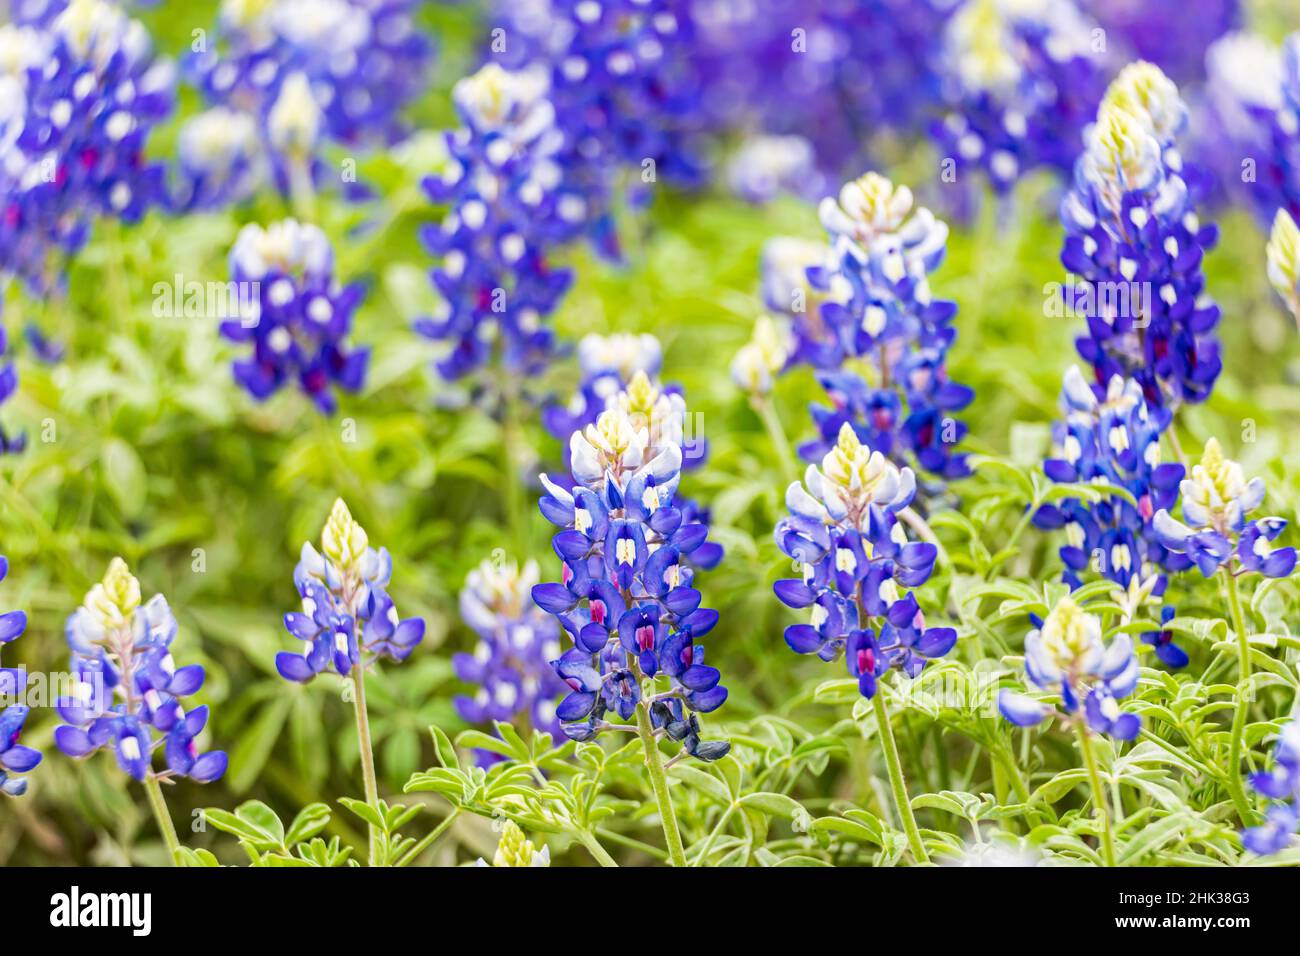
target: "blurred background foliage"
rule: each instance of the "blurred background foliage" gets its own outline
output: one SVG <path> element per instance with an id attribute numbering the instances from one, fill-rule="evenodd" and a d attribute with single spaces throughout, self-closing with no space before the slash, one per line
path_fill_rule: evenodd
<path id="1" fill-rule="evenodd" d="M 177 656 L 208 668 L 209 743 L 231 753 L 228 776 L 207 788 L 186 781 L 167 793 L 183 841 L 236 863 L 243 857 L 216 831 L 196 832 L 199 808 L 262 799 L 286 820 L 311 801 L 360 794 L 355 736 L 340 682 L 326 677 L 304 688 L 276 677 L 273 656 L 292 643 L 279 622 L 297 600 L 290 576 L 302 541 L 316 538 L 334 496 L 343 495 L 374 541 L 394 554 L 393 595 L 404 615 L 424 615 L 428 637 L 408 664 L 373 672 L 370 701 L 382 790 L 392 799 L 412 773 L 433 763 L 429 724 L 457 732 L 451 653 L 472 647 L 474 634 L 457 619 L 456 595 L 468 570 L 495 552 L 541 559 L 545 576 L 553 571 L 548 527 L 529 500 L 525 534 L 510 536 L 501 426 L 475 408 L 448 408 L 426 344 L 408 329 L 429 296 L 415 228 L 433 215 L 416 189 L 423 161 L 417 145 L 360 162 L 361 179 L 382 198 L 371 204 L 319 203 L 320 224 L 335 242 L 340 278 L 369 283 L 352 339 L 375 346 L 367 387 L 326 420 L 290 389 L 260 407 L 230 380 L 230 349 L 210 319 L 154 316 L 154 283 L 226 280 L 226 253 L 241 223 L 290 215 L 273 195 L 238 213 L 149 219 L 129 230 L 102 223 L 72 268 L 68 302 L 11 301 L 3 318 L 13 333 L 31 318 L 68 347 L 65 361 L 52 367 L 21 357 L 21 394 L 6 410 L 9 423 L 29 431 L 28 453 L 0 459 L 0 549 L 12 562 L 0 605 L 29 611 L 29 632 L 6 653 L 6 665 L 56 672 L 67 663 L 62 623 L 115 554 L 125 556 L 148 594 L 164 592 L 180 620 Z M 555 320 L 563 338 L 618 331 L 653 332 L 665 345 L 664 379 L 681 383 L 711 447 L 707 465 L 685 476 L 684 492 L 712 506 L 715 535 L 729 555 L 700 585 L 722 621 L 708 642 L 732 695 L 710 723 L 710 736 L 747 735 L 759 714 L 791 719 L 811 735 L 844 719 L 845 705 L 813 690 L 841 673 L 789 653 L 781 633 L 793 616 L 773 598 L 769 584 L 788 570 L 771 537 L 786 485 L 777 450 L 726 370 L 759 313 L 759 251 L 773 235 L 821 236 L 814 208 L 791 199 L 756 208 L 720 192 L 681 196 L 660 188 L 647 215 L 623 222 L 628 262 L 619 268 L 574 249 L 577 282 Z M 1047 283 L 1060 280 L 1060 232 L 1048 179 L 1030 179 L 1002 203 L 987 195 L 976 221 L 955 224 L 935 291 L 961 305 L 950 373 L 977 389 L 968 419 L 970 449 L 1031 469 L 1046 452 L 1063 370 L 1073 359 L 1074 320 L 1046 316 Z M 1300 342 L 1264 278 L 1264 234 L 1244 213 L 1232 212 L 1207 266 L 1209 289 L 1222 305 L 1225 371 L 1211 401 L 1179 418 L 1183 444 L 1191 453 L 1211 433 L 1270 488 L 1268 511 L 1294 519 L 1300 488 Z M 27 799 L 0 802 L 0 864 L 162 863 L 165 854 L 140 793 L 105 756 L 77 765 L 54 751 L 54 711 L 35 712 L 24 740 L 47 753 Z M 939 617 L 959 617 L 954 584 L 1008 541 L 1026 503 L 1004 469 L 984 469 L 958 486 L 952 519 L 934 521 L 947 548 L 971 555 L 935 576 L 928 603 Z M 482 25 L 471 5 L 425 4 L 422 16 L 439 43 L 435 83 L 411 116 L 426 131 L 451 123 L 448 89 L 477 60 Z M 823 796 L 863 798 L 862 756 L 839 753 L 797 765 L 787 787 Z M 907 763 L 916 793 L 941 790 L 948 765 L 969 758 L 971 742 L 944 737 L 919 714 L 909 742 L 934 739 L 936 759 Z M 807 402 L 821 397 L 809 371 L 802 368 L 780 380 L 774 399 L 791 442 L 810 436 Z M 189 44 L 192 25 L 213 23 L 213 2 L 142 13 L 162 48 L 176 55 Z M 1034 583 L 1057 578 L 1057 543 L 1030 528 L 1000 573 Z M 942 210 L 945 202 L 934 157 L 921 150 L 902 155 L 885 171 Z M 436 851 L 443 861 L 490 853 L 496 839 L 484 821 L 461 821 Z M 520 442 L 540 467 L 555 466 L 561 451 L 533 415 Z M 564 399 L 576 381 L 572 358 L 550 371 L 545 388 Z M 1180 613 L 1219 612 L 1210 593 L 1179 598 Z M 336 812 L 326 833 L 358 840 L 358 821 Z M 1029 628 L 1021 620 L 996 623 L 1013 643 Z M 1296 584 L 1283 583 L 1282 607 L 1294 607 Z M 171 149 L 176 121 L 154 147 Z M 580 848 L 563 862 L 589 863 Z"/>

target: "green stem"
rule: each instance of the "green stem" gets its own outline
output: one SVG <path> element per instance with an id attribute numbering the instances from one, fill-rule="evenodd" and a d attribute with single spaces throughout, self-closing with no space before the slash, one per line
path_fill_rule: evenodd
<path id="1" fill-rule="evenodd" d="M 172 865 L 178 865 L 180 846 L 174 824 L 168 811 L 157 777 L 150 773 L 145 778 L 144 785 L 154 817 L 168 850 Z"/>
<path id="2" fill-rule="evenodd" d="M 646 765 L 659 810 L 669 856 L 672 865 L 681 868 L 686 866 L 684 848 L 657 741 L 654 735 L 647 707 L 642 703 L 636 707 L 638 733 L 644 748 Z M 638 667 L 636 676 L 641 677 Z"/>
<path id="3" fill-rule="evenodd" d="M 694 865 L 699 866 L 707 856 L 717 838 L 730 818 L 737 805 L 733 803 L 727 807 L 712 830 L 708 835 L 703 845 L 695 857 Z"/>
<path id="4" fill-rule="evenodd" d="M 502 415 L 502 464 L 504 471 L 507 526 L 516 552 L 528 551 L 528 544 L 526 540 L 527 524 L 524 498 L 525 492 L 520 473 L 521 464 L 517 451 L 520 447 L 521 425 L 515 384 L 503 370 L 501 384 L 503 402 Z"/>
<path id="5" fill-rule="evenodd" d="M 902 769 L 889 715 L 882 688 L 878 688 L 872 699 L 880 737 L 886 760 L 894 802 L 916 862 L 925 864 L 930 862 L 911 808 Z"/>
<path id="6" fill-rule="evenodd" d="M 1249 826 L 1259 822 L 1246 793 L 1241 770 L 1244 745 L 1244 735 L 1249 707 L 1249 682 L 1251 674 L 1250 652 L 1245 620 L 1235 577 L 1225 570 L 1228 601 L 1237 638 L 1239 673 L 1236 704 L 1231 729 L 1228 777 L 1229 791 L 1243 825 Z"/>
<path id="7" fill-rule="evenodd" d="M 775 450 L 781 469 L 786 485 L 798 479 L 798 471 L 790 450 L 790 445 L 778 414 L 770 397 L 756 394 L 751 396 L 751 405 L 759 417 Z"/>
<path id="8" fill-rule="evenodd" d="M 354 705 L 366 803 L 378 813 L 378 793 L 372 743 L 365 692 L 364 671 L 360 666 L 354 666 L 351 675 L 355 690 Z M 377 827 L 369 825 L 369 866 L 377 866 L 379 834 Z"/>
<path id="9" fill-rule="evenodd" d="M 436 828 L 419 841 L 394 864 L 397 867 L 404 867 L 413 862 L 449 828 L 461 812 L 459 807 L 453 809 L 451 813 L 440 822 Z"/>
<path id="10" fill-rule="evenodd" d="M 617 868 L 618 864 L 603 847 L 593 833 L 585 830 L 580 830 L 575 832 L 579 840 L 597 861 L 601 867 Z"/>
<path id="11" fill-rule="evenodd" d="M 1112 867 L 1116 865 L 1114 842 L 1109 812 L 1089 732 L 1082 721 L 1076 721 L 1075 728 L 1081 754 L 1084 760 L 1089 777 L 1095 813 L 1100 814 L 1102 826 L 1102 843 L 1103 857 L 1106 866 Z"/>

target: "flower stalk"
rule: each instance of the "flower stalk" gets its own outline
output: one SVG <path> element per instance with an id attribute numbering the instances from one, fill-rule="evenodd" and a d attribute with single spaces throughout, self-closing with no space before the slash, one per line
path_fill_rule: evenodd
<path id="1" fill-rule="evenodd" d="M 894 802 L 916 862 L 927 865 L 930 861 L 922 840 L 910 803 L 889 713 L 882 693 L 878 691 L 871 697 L 887 766 Z"/>

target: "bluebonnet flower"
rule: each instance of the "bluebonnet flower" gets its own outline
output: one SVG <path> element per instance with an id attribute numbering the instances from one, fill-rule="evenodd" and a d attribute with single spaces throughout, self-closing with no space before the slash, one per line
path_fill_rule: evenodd
<path id="1" fill-rule="evenodd" d="M 1188 664 L 1189 658 L 1186 652 L 1175 643 L 1173 633 L 1167 626 L 1176 615 L 1176 608 L 1166 605 L 1161 610 L 1161 630 L 1140 633 L 1140 640 L 1152 647 L 1157 658 L 1171 669 L 1180 669 Z"/>
<path id="2" fill-rule="evenodd" d="M 1300 218 L 1300 32 L 1289 37 L 1280 49 L 1268 40 L 1250 33 L 1230 33 L 1217 40 L 1206 53 L 1206 81 L 1196 146 L 1216 174 L 1221 197 L 1238 200 L 1252 209 L 1261 221 L 1268 221 L 1279 209 Z"/>
<path id="3" fill-rule="evenodd" d="M 841 350 L 831 329 L 821 316 L 821 303 L 835 299 L 845 301 L 850 295 L 843 282 L 831 282 L 825 291 L 819 290 L 809 279 L 810 270 L 818 277 L 835 269 L 834 253 L 826 243 L 788 236 L 771 238 L 764 244 L 761 256 L 761 295 L 767 308 L 790 323 L 794 340 L 787 366 L 806 364 L 815 368 L 836 367 L 842 360 Z"/>
<path id="4" fill-rule="evenodd" d="M 221 335 L 236 343 L 252 342 L 253 355 L 234 361 L 234 379 L 260 402 L 294 379 L 322 413 L 329 414 L 335 410 L 334 384 L 354 393 L 362 387 L 369 358 L 369 348 L 349 348 L 344 340 L 350 331 L 352 315 L 364 295 L 359 283 L 341 287 L 333 275 L 333 250 L 320 228 L 288 219 L 265 228 L 252 222 L 241 230 L 230 253 L 231 278 L 240 300 L 235 314 L 221 323 Z"/>
<path id="5" fill-rule="evenodd" d="M 1061 713 L 1047 703 L 1004 688 L 998 694 L 998 708 L 1005 718 L 1018 726 L 1034 726 L 1054 715 L 1085 723 L 1091 730 L 1121 740 L 1133 740 L 1141 729 L 1140 717 L 1120 710 L 1118 701 L 1132 693 L 1138 683 L 1139 669 L 1130 636 L 1120 633 L 1107 646 L 1103 640 L 1100 619 L 1086 612 L 1068 595 L 1061 598 L 1045 620 L 1033 619 L 1038 628 L 1025 637 L 1025 670 L 1030 683 L 1039 690 L 1060 696 Z"/>
<path id="6" fill-rule="evenodd" d="M 1268 274 L 1270 281 L 1287 306 L 1300 328 L 1300 231 L 1291 215 L 1284 209 L 1277 210 L 1267 248 Z"/>
<path id="7" fill-rule="evenodd" d="M 1058 552 L 1066 567 L 1062 579 L 1074 589 L 1084 582 L 1081 576 L 1095 557 L 1100 574 L 1126 590 L 1136 605 L 1149 596 L 1163 595 L 1167 582 L 1166 571 L 1183 571 L 1191 564 L 1182 554 L 1171 554 L 1161 544 L 1152 524 L 1156 512 L 1173 506 L 1185 471 L 1182 464 L 1161 462 L 1160 437 L 1173 418 L 1168 408 L 1149 407 L 1136 380 L 1113 377 L 1105 389 L 1089 385 L 1076 365 L 1066 373 L 1061 402 L 1065 418 L 1054 425 L 1054 438 L 1060 457 L 1049 458 L 1043 467 L 1049 479 L 1061 483 L 1106 483 L 1126 490 L 1137 504 L 1113 494 L 1096 501 L 1073 498 L 1043 506 L 1034 514 L 1034 524 L 1043 529 L 1066 529 L 1067 542 Z"/>
<path id="8" fill-rule="evenodd" d="M 7 334 L 2 321 L 0 321 L 0 408 L 17 392 L 19 380 L 16 368 L 12 360 L 7 358 Z M 0 423 L 0 456 L 22 452 L 26 446 L 26 438 L 25 433 L 9 434 Z"/>
<path id="9" fill-rule="evenodd" d="M 637 372 L 642 372 L 652 381 L 657 380 L 662 364 L 662 348 L 657 338 L 649 334 L 616 333 L 608 336 L 588 334 L 578 342 L 577 351 L 580 377 L 576 390 L 566 404 L 550 403 L 542 410 L 542 423 L 553 436 L 566 444 L 573 433 L 595 423 L 607 406 L 631 381 Z"/>
<path id="10" fill-rule="evenodd" d="M 635 171 L 640 186 L 628 196 L 634 205 L 646 201 L 646 184 L 662 180 L 690 188 L 703 185 L 707 167 L 700 144 L 707 122 L 700 103 L 702 84 L 696 62 L 692 4 L 681 0 L 550 0 L 543 6 L 513 3 L 502 4 L 502 26 L 520 49 L 506 51 L 506 63 L 547 72 L 557 128 L 562 132 L 561 166 L 583 200 L 583 224 L 597 251 L 609 259 L 620 255 L 612 214 L 618 180 L 625 171 Z"/>
<path id="11" fill-rule="evenodd" d="M 35 768 L 42 761 L 42 753 L 19 743 L 22 729 L 31 708 L 23 704 L 15 703 L 5 706 L 6 699 L 18 700 L 26 686 L 26 671 L 20 668 L 0 668 L 0 793 L 13 797 L 22 796 L 27 791 L 27 779 L 19 776 Z M 0 614 L 0 651 L 23 634 L 28 620 L 24 611 L 16 610 Z M 0 555 L 0 582 L 7 576 L 9 564 L 6 558 Z"/>
<path id="12" fill-rule="evenodd" d="M 114 558 L 103 579 L 88 592 L 82 605 L 68 619 L 65 631 L 72 654 L 71 670 L 77 678 L 75 695 L 58 700 L 58 712 L 66 723 L 55 730 L 55 742 L 66 755 L 83 758 L 107 746 L 113 750 L 119 767 L 133 779 L 186 777 L 204 784 L 220 778 L 227 768 L 227 755 L 222 751 L 198 752 L 195 741 L 209 719 L 206 705 L 187 710 L 181 700 L 201 690 L 206 674 L 201 664 L 177 667 L 171 653 L 178 626 L 165 598 L 158 594 L 142 605 L 140 585 L 121 558 Z M 160 772 L 152 769 L 154 751 L 161 747 L 167 768 Z"/>
<path id="13" fill-rule="evenodd" d="M 485 365 L 495 354 L 502 370 L 510 375 L 531 375 L 543 369 L 554 351 L 554 334 L 545 322 L 571 283 L 571 273 L 548 262 L 555 246 L 574 236 L 587 215 L 584 196 L 567 183 L 559 152 L 565 139 L 554 124 L 555 111 L 547 96 L 547 77 L 539 70 L 511 73 L 492 63 L 456 84 L 452 96 L 464 127 L 447 135 L 448 160 L 443 170 L 423 180 L 428 197 L 448 210 L 439 224 L 426 226 L 420 234 L 426 249 L 440 260 L 430 275 L 441 298 L 438 314 L 417 321 L 415 331 L 448 347 L 435 366 L 444 378 L 457 379 Z"/>
<path id="14" fill-rule="evenodd" d="M 459 715 L 469 723 L 523 719 L 525 726 L 557 735 L 562 731 L 555 714 L 555 700 L 568 689 L 549 664 L 560 656 L 560 628 L 556 620 L 533 604 L 530 593 L 540 580 L 538 564 L 530 559 L 521 570 L 517 563 L 487 559 L 469 574 L 460 595 L 461 618 L 478 634 L 479 641 L 473 653 L 456 653 L 452 664 L 459 679 L 482 686 L 474 696 L 458 696 L 454 701 Z"/>
<path id="15" fill-rule="evenodd" d="M 393 560 L 385 548 L 373 549 L 365 531 L 352 517 L 342 498 L 336 500 L 322 532 L 320 552 L 305 541 L 294 574 L 294 583 L 302 600 L 302 610 L 284 615 L 285 629 L 304 644 L 300 652 L 278 652 L 274 663 L 284 679 L 306 684 L 325 671 L 348 677 L 355 668 L 365 669 L 380 659 L 403 662 L 424 638 L 425 623 L 421 617 L 401 619 L 388 592 Z"/>
<path id="16" fill-rule="evenodd" d="M 756 321 L 751 338 L 737 353 L 731 365 L 731 376 L 736 385 L 751 395 L 761 396 L 770 394 L 776 377 L 785 370 L 791 359 L 794 348 L 794 336 L 788 322 L 764 315 Z"/>
<path id="17" fill-rule="evenodd" d="M 1062 293 L 1086 304 L 1087 334 L 1075 340 L 1080 356 L 1093 367 L 1097 384 L 1107 384 L 1115 375 L 1136 379 L 1151 407 L 1203 401 L 1209 395 L 1221 369 L 1218 343 L 1213 333 L 1221 312 L 1206 293 L 1201 259 L 1217 238 L 1216 227 L 1199 223 L 1194 207 L 1202 175 L 1182 162 L 1175 141 L 1186 120 L 1186 109 L 1174 84 L 1150 63 L 1127 65 L 1108 89 L 1075 170 L 1074 187 L 1060 205 L 1067 238 L 1060 259 L 1072 276 Z"/>
<path id="18" fill-rule="evenodd" d="M 1275 765 L 1272 771 L 1252 774 L 1250 781 L 1253 788 L 1267 798 L 1281 802 L 1272 805 L 1267 812 L 1264 824 L 1246 829 L 1242 834 L 1243 846 L 1260 856 L 1275 853 L 1291 845 L 1296 831 L 1300 826 L 1300 815 L 1297 811 L 1300 806 L 1300 720 L 1292 720 L 1282 727 L 1275 749 Z"/>
<path id="19" fill-rule="evenodd" d="M 416 0 L 271 0 L 257 3 L 223 0 L 216 44 L 196 52 L 188 63 L 190 74 L 217 112 L 192 119 L 181 135 L 182 170 L 188 180 L 183 202 L 206 207 L 242 198 L 249 181 L 269 171 L 278 189 L 287 194 L 325 180 L 321 149 L 330 143 L 349 148 L 392 144 L 407 133 L 400 113 L 424 88 L 432 58 L 432 46 L 415 25 Z M 260 134 L 251 143 L 247 134 L 250 124 Z"/>
<path id="20" fill-rule="evenodd" d="M 593 425 L 573 433 L 569 443 L 573 491 L 540 476 L 547 493 L 539 502 L 543 515 L 559 528 L 552 545 L 561 562 L 561 581 L 536 585 L 531 593 L 538 606 L 556 617 L 575 645 L 551 663 L 571 691 L 558 705 L 557 715 L 570 739 L 587 740 L 611 726 L 605 716 L 612 711 L 628 722 L 640 707 L 650 708 L 651 721 L 666 711 L 652 707 L 659 702 L 683 717 L 714 711 L 728 696 L 719 671 L 705 663 L 702 639 L 718 623 L 718 612 L 701 606 L 702 596 L 693 586 L 697 554 L 711 556 L 707 525 L 676 505 L 682 466 L 682 409 L 638 371 L 627 390 L 615 397 Z M 727 744 L 703 747 L 697 734 L 681 736 L 686 752 L 708 761 L 726 754 Z M 668 677 L 669 690 L 657 692 L 655 677 Z"/>
<path id="21" fill-rule="evenodd" d="M 799 136 L 811 143 L 819 169 L 836 180 L 919 133 L 936 100 L 939 83 L 935 68 L 943 23 L 953 4 L 931 0 L 766 0 L 762 2 L 693 2 L 694 54 L 701 75 L 700 106 L 715 125 L 736 126 L 769 134 Z"/>
<path id="22" fill-rule="evenodd" d="M 943 90 L 950 111 L 931 128 L 942 154 L 959 165 L 980 168 L 997 191 L 1005 191 L 1030 170 L 1044 166 L 1064 174 L 1072 167 L 1080 137 L 1104 91 L 1104 43 L 1096 26 L 1071 0 L 1028 3 L 999 0 L 969 0 L 954 13 L 944 29 Z"/>
<path id="23" fill-rule="evenodd" d="M 799 135 L 758 135 L 746 139 L 728 161 L 724 176 L 731 190 L 746 201 L 757 204 L 769 202 L 781 193 L 788 193 L 811 200 L 825 194 L 825 176 L 818 170 L 812 146 L 808 140 Z"/>
<path id="24" fill-rule="evenodd" d="M 1182 481 L 1180 487 L 1183 522 L 1179 522 L 1164 508 L 1153 517 L 1153 527 L 1163 547 L 1187 556 L 1207 578 L 1222 567 L 1234 574 L 1255 573 L 1274 578 L 1288 577 L 1296 567 L 1297 553 L 1293 547 L 1274 548 L 1271 544 L 1287 526 L 1286 520 L 1279 517 L 1247 518 L 1262 503 L 1266 490 L 1263 480 L 1257 477 L 1247 481 L 1240 463 L 1225 458 L 1218 440 L 1211 437 L 1207 442 L 1200 463 L 1194 466 L 1190 477 Z"/>
<path id="25" fill-rule="evenodd" d="M 819 326 L 795 322 L 796 339 L 813 332 L 818 337 L 797 347 L 797 355 L 815 355 L 819 380 L 833 403 L 811 409 L 820 437 L 799 449 L 805 460 L 815 461 L 833 447 L 844 424 L 850 424 L 864 443 L 902 465 L 912 461 L 939 479 L 948 480 L 970 474 L 965 455 L 954 451 L 967 427 L 951 416 L 971 402 L 973 390 L 949 379 L 945 357 L 957 334 L 952 324 L 957 304 L 931 298 L 928 275 L 942 262 L 949 230 L 924 207 L 914 210 L 911 190 L 869 172 L 841 189 L 838 199 L 824 198 L 818 212 L 833 241 L 830 265 L 810 268 L 807 274 L 814 288 L 826 296 L 819 306 Z"/>
<path id="26" fill-rule="evenodd" d="M 1139 3 L 1128 0 L 1078 0 L 1083 9 L 1105 29 L 1108 38 L 1144 59 L 1154 63 L 1179 82 L 1194 81 L 1203 75 L 1205 51 L 1213 41 L 1238 25 L 1242 16 L 1242 3 L 1238 0 L 1143 0 Z"/>
<path id="27" fill-rule="evenodd" d="M 166 199 L 163 166 L 145 161 L 145 145 L 154 126 L 167 117 L 172 107 L 174 70 L 169 62 L 154 59 L 146 29 L 107 0 L 74 0 L 41 23 L 0 25 L 0 213 L 0 277 L 19 277 L 39 296 L 62 282 L 62 260 L 85 245 L 94 218 L 102 216 L 133 222 Z"/>
<path id="28" fill-rule="evenodd" d="M 897 514 L 911 502 L 917 485 L 911 469 L 901 469 L 860 441 L 850 424 L 843 424 L 837 441 L 818 466 L 809 464 L 803 483 L 793 482 L 785 493 L 790 515 L 779 522 L 774 534 L 779 549 L 800 564 L 801 578 L 775 582 L 776 597 L 792 608 L 810 608 L 811 622 L 787 626 L 784 639 L 794 651 L 832 661 L 843 652 L 850 676 L 857 679 L 862 696 L 873 697 L 879 679 L 894 667 L 915 679 L 930 661 L 945 656 L 955 645 L 957 633 L 950 627 L 928 627 L 913 590 L 930 578 L 938 551 L 933 544 L 909 541 Z"/>

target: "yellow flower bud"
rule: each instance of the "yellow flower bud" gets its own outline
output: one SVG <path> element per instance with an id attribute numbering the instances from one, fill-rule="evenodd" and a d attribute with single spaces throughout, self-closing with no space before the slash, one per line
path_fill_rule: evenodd
<path id="1" fill-rule="evenodd" d="M 125 561 L 117 556 L 110 563 L 102 581 L 94 585 L 84 598 L 84 607 L 105 630 L 122 627 L 129 623 L 132 615 L 141 604 L 141 593 L 138 580 L 132 575 Z"/>
<path id="2" fill-rule="evenodd" d="M 1268 275 L 1271 283 L 1285 301 L 1288 307 L 1300 323 L 1300 229 L 1285 209 L 1279 209 L 1274 220 L 1267 248 Z"/>
<path id="3" fill-rule="evenodd" d="M 495 867 L 528 867 L 549 865 L 549 854 L 545 848 L 539 853 L 529 841 L 524 833 L 513 821 L 506 820 L 493 861 Z"/>
<path id="4" fill-rule="evenodd" d="M 368 538 L 364 529 L 353 519 L 348 508 L 340 497 L 334 504 L 331 512 L 322 532 L 322 550 L 326 557 L 343 571 L 347 571 L 357 566 L 366 552 L 368 545 Z"/>

